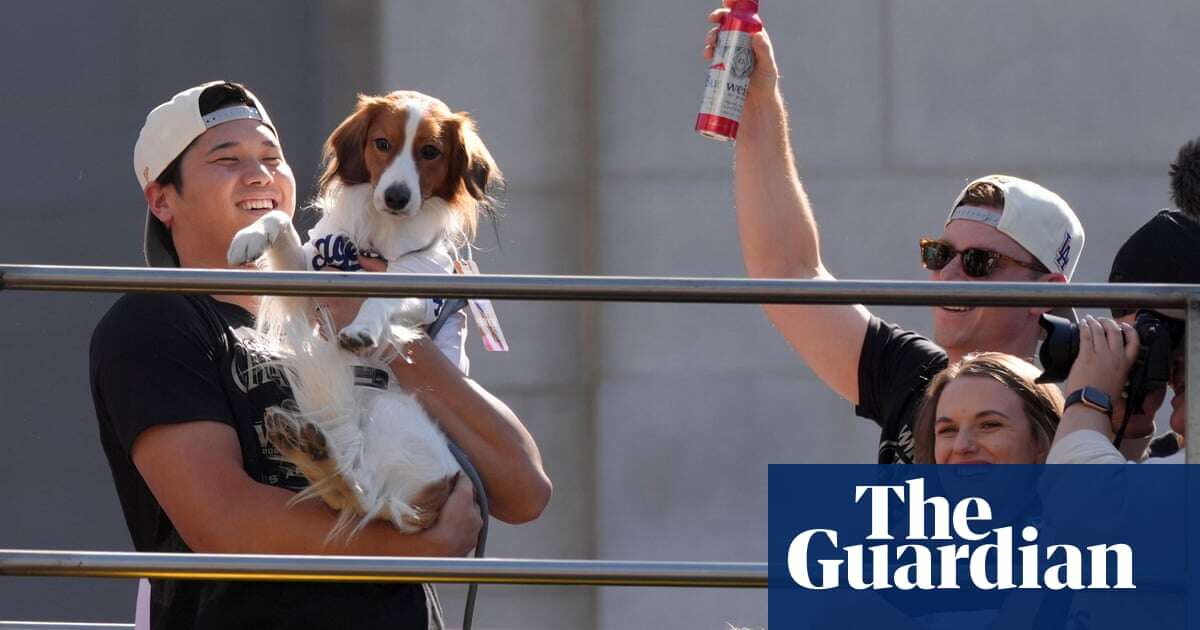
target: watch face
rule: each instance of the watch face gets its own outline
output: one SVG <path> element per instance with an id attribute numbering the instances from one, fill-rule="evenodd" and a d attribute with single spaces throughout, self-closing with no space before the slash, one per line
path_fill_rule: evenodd
<path id="1" fill-rule="evenodd" d="M 1108 395 L 1097 389 L 1089 387 L 1084 387 L 1081 392 L 1082 401 L 1094 407 L 1102 409 L 1106 411 L 1111 410 L 1111 402 Z"/>

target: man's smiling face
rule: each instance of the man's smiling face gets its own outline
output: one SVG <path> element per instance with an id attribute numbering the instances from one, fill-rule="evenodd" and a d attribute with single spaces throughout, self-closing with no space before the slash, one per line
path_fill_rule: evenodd
<path id="1" fill-rule="evenodd" d="M 934 307 L 933 322 L 934 341 L 947 350 L 964 354 L 977 351 L 999 351 L 1008 348 L 1013 340 L 1027 336 L 1027 329 L 1037 318 L 1028 308 L 1014 307 L 939 307 Z M 1034 257 L 1013 239 L 991 226 L 976 221 L 957 219 L 947 225 L 941 238 L 959 251 L 969 248 L 979 248 L 993 251 L 1023 262 L 1034 262 Z M 937 281 L 972 281 L 976 280 L 1022 282 L 1038 280 L 1043 275 L 1007 261 L 1001 261 L 993 272 L 985 278 L 971 278 L 963 272 L 961 255 L 951 260 L 943 269 L 931 272 L 931 279 Z"/>
<path id="2" fill-rule="evenodd" d="M 233 235 L 270 210 L 280 209 L 292 216 L 295 206 L 295 181 L 274 131 L 268 126 L 256 120 L 244 119 L 217 125 L 198 137 L 184 154 L 180 164 L 181 191 L 167 185 L 158 192 L 159 203 L 151 202 L 161 220 L 168 225 L 183 267 L 216 268 L 226 267 L 226 252 Z"/>

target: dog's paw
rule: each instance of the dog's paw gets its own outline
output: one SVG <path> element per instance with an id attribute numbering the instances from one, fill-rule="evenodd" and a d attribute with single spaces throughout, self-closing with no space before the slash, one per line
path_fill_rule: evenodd
<path id="1" fill-rule="evenodd" d="M 264 254 L 271 243 L 269 236 L 255 224 L 240 231 L 234 236 L 227 254 L 227 260 L 230 265 L 239 266 L 256 261 Z"/>
<path id="2" fill-rule="evenodd" d="M 356 322 L 342 329 L 337 336 L 341 347 L 353 352 L 372 349 L 380 344 L 383 333 L 382 329 L 377 326 Z"/>
<path id="3" fill-rule="evenodd" d="M 236 233 L 232 241 L 227 254 L 227 260 L 231 265 L 238 266 L 255 261 L 261 257 L 290 223 L 290 218 L 283 211 L 275 210 L 265 215 L 254 223 Z"/>
<path id="4" fill-rule="evenodd" d="M 267 440 L 282 453 L 301 454 L 314 462 L 320 462 L 330 457 L 328 443 L 323 433 L 314 424 L 306 423 L 297 430 L 295 425 L 280 408 L 272 407 L 264 411 L 264 429 Z"/>
<path id="5" fill-rule="evenodd" d="M 431 323 L 436 319 L 436 311 L 433 300 L 421 298 L 405 298 L 397 300 L 388 301 L 387 317 L 390 323 L 401 326 L 416 327 Z"/>
<path id="6" fill-rule="evenodd" d="M 294 428 L 293 424 L 288 420 L 284 412 L 274 406 L 264 411 L 264 429 L 267 440 L 279 450 L 283 452 L 299 450 L 300 435 Z"/>
<path id="7" fill-rule="evenodd" d="M 321 462 L 329 457 L 328 443 L 323 433 L 314 424 L 305 424 L 301 429 L 299 433 L 299 449 L 308 456 L 315 462 Z"/>

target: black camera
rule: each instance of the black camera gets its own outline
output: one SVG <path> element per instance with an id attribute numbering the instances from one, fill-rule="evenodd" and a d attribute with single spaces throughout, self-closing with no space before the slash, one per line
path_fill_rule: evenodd
<path id="1" fill-rule="evenodd" d="M 1134 326 L 1140 342 L 1139 354 L 1129 376 L 1125 389 L 1129 413 L 1142 413 L 1146 395 L 1166 385 L 1170 376 L 1171 353 L 1183 343 L 1185 323 L 1150 310 L 1138 310 Z M 1037 383 L 1058 382 L 1066 379 L 1079 352 L 1080 336 L 1077 324 L 1061 317 L 1042 314 L 1039 323 L 1047 334 L 1038 355 L 1044 370 Z"/>

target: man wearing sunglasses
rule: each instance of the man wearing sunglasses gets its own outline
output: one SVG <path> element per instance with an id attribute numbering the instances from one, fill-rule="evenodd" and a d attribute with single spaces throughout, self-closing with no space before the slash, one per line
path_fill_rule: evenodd
<path id="1" fill-rule="evenodd" d="M 856 405 L 856 413 L 881 425 L 879 463 L 912 462 L 912 424 L 927 381 L 949 363 L 973 351 L 998 351 L 1031 358 L 1041 332 L 1036 320 L 1047 308 L 935 307 L 933 341 L 877 319 L 862 305 L 765 305 L 765 309 L 772 322 L 815 373 L 838 394 Z M 1085 239 L 1082 226 L 1065 201 L 1051 191 L 1024 179 L 995 175 L 970 183 L 954 202 L 940 237 L 920 242 L 921 259 L 935 280 L 966 281 L 970 280 L 1067 282 L 1073 273 Z M 834 279 L 821 260 L 819 234 L 790 147 L 786 109 L 778 83 L 779 76 L 769 37 L 763 31 L 751 39 L 756 59 L 735 148 L 735 199 L 744 259 L 750 276 L 764 278 Z M 708 34 L 705 57 L 713 56 L 716 29 Z M 709 21 L 719 23 L 729 8 L 710 13 Z"/>

